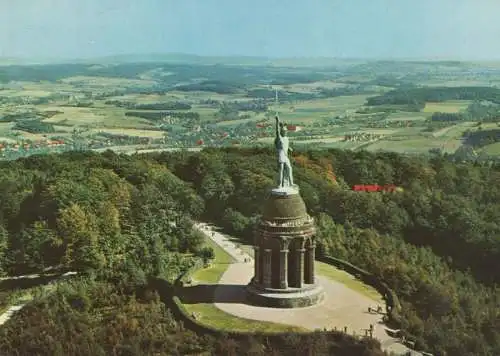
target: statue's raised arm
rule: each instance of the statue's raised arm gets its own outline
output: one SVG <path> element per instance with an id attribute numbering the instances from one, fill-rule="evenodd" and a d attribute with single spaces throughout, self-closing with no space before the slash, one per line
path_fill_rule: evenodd
<path id="1" fill-rule="evenodd" d="M 276 126 L 276 136 L 277 138 L 281 138 L 281 130 L 280 123 L 281 125 L 278 115 L 275 116 L 276 123 L 275 128 Z"/>

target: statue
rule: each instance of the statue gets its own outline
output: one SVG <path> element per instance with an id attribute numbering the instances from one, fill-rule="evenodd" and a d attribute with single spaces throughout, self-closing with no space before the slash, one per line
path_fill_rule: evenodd
<path id="1" fill-rule="evenodd" d="M 288 151 L 293 151 L 289 146 L 289 139 L 286 135 L 286 127 L 284 123 L 280 122 L 279 118 L 280 117 L 276 116 L 276 131 L 275 146 L 278 154 L 279 174 L 279 188 L 292 187 L 294 186 L 292 172 L 292 168 L 290 160 L 288 156 Z"/>

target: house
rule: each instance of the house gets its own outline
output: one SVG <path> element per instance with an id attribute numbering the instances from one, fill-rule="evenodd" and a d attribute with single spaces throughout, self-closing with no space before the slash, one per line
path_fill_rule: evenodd
<path id="1" fill-rule="evenodd" d="M 353 188 L 354 191 L 380 192 L 381 191 L 392 192 L 399 191 L 400 188 L 399 188 L 393 184 L 382 186 L 376 184 L 374 185 L 354 185 Z"/>
<path id="2" fill-rule="evenodd" d="M 287 125 L 287 130 L 293 132 L 297 132 L 302 130 L 303 128 L 301 126 L 293 125 Z"/>

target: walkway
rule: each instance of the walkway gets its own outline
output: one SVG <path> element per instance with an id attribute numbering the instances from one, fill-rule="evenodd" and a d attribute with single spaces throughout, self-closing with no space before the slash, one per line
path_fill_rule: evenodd
<path id="1" fill-rule="evenodd" d="M 0 326 L 6 323 L 14 314 L 22 309 L 26 305 L 33 300 L 31 296 L 25 297 L 18 299 L 18 304 L 10 307 L 2 314 L 0 316 Z M 68 272 L 63 274 L 57 279 L 45 285 L 46 291 L 51 291 L 54 287 L 56 283 L 62 279 L 78 274 L 75 272 Z M 32 279 L 42 277 L 38 274 L 31 274 L 33 275 L 28 275 L 8 277 L 4 277 L 0 278 L 0 281 L 8 280 L 25 279 Z"/>
<path id="2" fill-rule="evenodd" d="M 321 276 L 316 277 L 325 290 L 325 299 L 321 304 L 309 307 L 297 309 L 282 309 L 252 306 L 243 303 L 245 296 L 245 287 L 253 276 L 253 258 L 245 253 L 226 237 L 208 225 L 200 223 L 195 226 L 202 231 L 234 258 L 236 262 L 230 265 L 219 281 L 219 286 L 215 291 L 216 307 L 227 313 L 247 319 L 275 322 L 307 328 L 312 330 L 319 329 L 334 329 L 343 331 L 346 327 L 348 334 L 365 335 L 365 330 L 369 328 L 371 323 L 374 327 L 373 336 L 382 342 L 384 351 L 404 355 L 410 352 L 411 355 L 422 355 L 409 349 L 400 343 L 398 339 L 388 336 L 382 323 L 380 314 L 374 313 L 368 313 L 368 307 L 374 308 L 378 305 L 384 305 L 383 299 L 373 300 L 362 294 L 347 287 L 343 284 Z"/>

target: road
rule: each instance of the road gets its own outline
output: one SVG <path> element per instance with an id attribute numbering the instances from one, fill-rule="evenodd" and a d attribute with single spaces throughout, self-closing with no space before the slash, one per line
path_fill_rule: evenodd
<path id="1" fill-rule="evenodd" d="M 33 300 L 31 296 L 25 297 L 19 299 L 17 304 L 8 308 L 4 313 L 0 315 L 0 326 L 6 323 L 14 314 L 22 309 L 22 308 Z M 56 283 L 63 279 L 73 276 L 77 274 L 77 272 L 68 272 L 63 274 L 57 279 L 49 283 L 44 286 L 46 291 L 50 291 L 54 289 Z M 43 277 L 38 274 L 32 274 L 30 275 L 15 276 L 9 277 L 4 277 L 0 278 L 0 281 L 22 279 L 31 279 Z"/>

